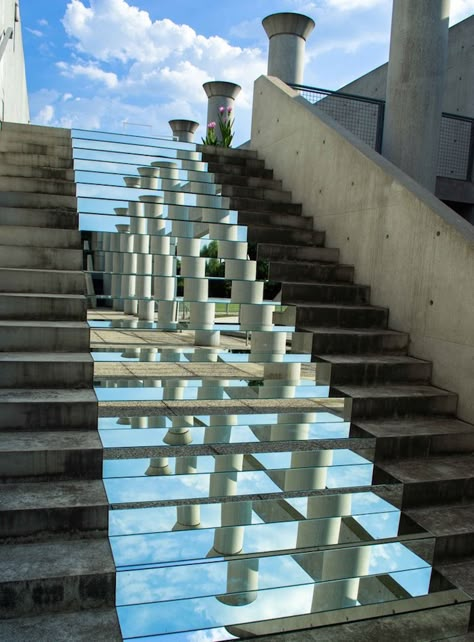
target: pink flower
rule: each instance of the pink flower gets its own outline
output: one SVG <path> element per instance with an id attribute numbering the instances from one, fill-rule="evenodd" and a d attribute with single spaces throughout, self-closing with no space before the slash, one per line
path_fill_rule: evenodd
<path id="1" fill-rule="evenodd" d="M 225 109 L 224 105 L 223 107 L 222 105 L 219 109 L 219 113 L 222 114 L 224 113 Z"/>
<path id="2" fill-rule="evenodd" d="M 230 105 L 227 109 L 227 113 L 230 114 L 232 112 L 232 108 Z"/>
<path id="3" fill-rule="evenodd" d="M 216 127 L 216 122 L 212 121 L 207 125 L 208 129 L 215 129 Z"/>

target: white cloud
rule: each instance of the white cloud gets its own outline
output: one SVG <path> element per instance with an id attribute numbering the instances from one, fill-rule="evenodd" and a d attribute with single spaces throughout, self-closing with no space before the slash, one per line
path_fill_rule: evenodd
<path id="1" fill-rule="evenodd" d="M 52 123 L 54 117 L 55 111 L 52 105 L 48 104 L 43 107 L 39 112 L 35 120 L 36 123 L 42 125 L 48 125 Z"/>
<path id="2" fill-rule="evenodd" d="M 65 93 L 62 98 L 63 101 L 65 102 L 71 100 L 73 97 L 74 96 L 70 93 Z"/>
<path id="3" fill-rule="evenodd" d="M 362 10 L 371 9 L 379 5 L 386 4 L 386 0 L 326 0 L 327 4 L 332 8 L 341 11 L 347 11 Z"/>
<path id="4" fill-rule="evenodd" d="M 73 78 L 79 76 L 83 76 L 91 80 L 103 83 L 107 88 L 111 89 L 117 86 L 118 82 L 117 74 L 111 72 L 107 72 L 101 69 L 97 65 L 90 63 L 85 65 L 79 64 L 71 64 L 64 62 L 58 62 L 57 66 L 61 71 L 62 75 Z"/>
<path id="5" fill-rule="evenodd" d="M 43 19 L 38 20 L 38 24 L 41 26 L 48 26 L 49 24 L 47 20 L 43 18 Z"/>
<path id="6" fill-rule="evenodd" d="M 454 24 L 471 16 L 474 12 L 474 0 L 451 0 L 450 11 L 450 24 Z"/>
<path id="7" fill-rule="evenodd" d="M 43 32 L 39 30 L 28 28 L 30 27 L 25 27 L 26 31 L 30 32 L 30 33 L 39 38 L 43 37 Z"/>

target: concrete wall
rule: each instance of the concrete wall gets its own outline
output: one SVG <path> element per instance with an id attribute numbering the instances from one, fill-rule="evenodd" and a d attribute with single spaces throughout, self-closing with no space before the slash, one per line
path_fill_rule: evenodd
<path id="1" fill-rule="evenodd" d="M 0 63 L 0 120 L 5 121 L 24 123 L 29 123 L 29 111 L 25 68 L 19 8 L 15 8 L 18 3 L 13 0 L 0 0 L 0 37 L 9 27 L 13 28 L 13 36 L 8 42 Z"/>
<path id="2" fill-rule="evenodd" d="M 433 361 L 433 384 L 459 393 L 459 416 L 474 422 L 474 283 L 474 228 L 436 198 L 326 115 L 314 111 L 309 104 L 277 79 L 262 76 L 255 83 L 252 128 L 252 146 L 283 181 L 284 189 L 292 190 L 294 202 L 302 202 L 304 215 L 314 216 L 315 228 L 327 232 L 327 246 L 341 248 L 341 262 L 355 265 L 357 282 L 372 286 L 372 304 L 390 308 L 390 328 L 411 333 L 411 355 Z"/>
<path id="3" fill-rule="evenodd" d="M 443 111 L 450 113 L 474 117 L 474 15 L 449 28 L 448 58 L 445 80 Z M 387 63 L 375 69 L 341 88 L 340 91 L 384 100 L 386 92 Z"/>

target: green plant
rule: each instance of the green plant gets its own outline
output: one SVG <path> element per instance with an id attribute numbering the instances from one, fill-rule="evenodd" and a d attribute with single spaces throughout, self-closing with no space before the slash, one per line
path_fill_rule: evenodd
<path id="1" fill-rule="evenodd" d="M 224 147 L 230 147 L 233 139 L 233 130 L 234 120 L 231 116 L 232 112 L 232 107 L 227 107 L 227 111 L 222 105 L 219 109 L 219 126 L 222 140 L 220 144 Z"/>
<path id="2" fill-rule="evenodd" d="M 217 139 L 216 132 L 216 123 L 212 120 L 207 126 L 207 131 L 206 138 L 202 138 L 202 141 L 204 145 L 209 145 L 216 146 L 219 144 Z"/>

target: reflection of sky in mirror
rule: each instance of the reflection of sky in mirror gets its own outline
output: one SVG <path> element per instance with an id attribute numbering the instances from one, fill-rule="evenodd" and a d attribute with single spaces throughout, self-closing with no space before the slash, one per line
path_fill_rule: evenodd
<path id="1" fill-rule="evenodd" d="M 243 413 L 243 414 L 232 415 L 232 425 L 244 426 L 248 425 L 250 426 L 271 425 L 275 424 L 292 425 L 299 421 L 312 425 L 321 424 L 321 428 L 325 430 L 324 423 L 336 423 L 343 424 L 347 430 L 350 426 L 349 422 L 345 422 L 340 416 L 331 413 L 327 411 L 318 411 L 316 412 L 308 412 L 300 413 L 295 420 L 295 414 L 291 413 L 258 413 L 251 415 Z M 155 427 L 160 428 L 164 426 L 169 427 L 173 425 L 177 426 L 177 417 L 164 416 L 156 417 L 144 414 L 140 417 L 148 419 L 147 427 L 151 428 Z M 131 417 L 126 418 L 122 417 L 99 417 L 99 429 L 115 428 L 123 429 L 123 420 L 130 421 Z M 192 423 L 197 426 L 210 426 L 210 415 L 193 415 Z M 189 421 L 184 420 L 178 424 L 184 426 L 189 426 Z M 134 416 L 135 420 L 140 416 Z M 330 425 L 326 429 L 331 430 Z"/>
<path id="2" fill-rule="evenodd" d="M 137 348 L 137 352 L 134 356 L 133 350 L 124 346 L 120 349 L 94 346 L 94 350 L 90 352 L 93 360 L 97 362 L 143 362 L 143 357 L 140 356 L 140 348 Z M 156 353 L 151 353 L 152 348 L 148 348 L 147 357 L 147 362 L 172 363 L 178 362 L 195 363 L 201 363 L 201 361 L 197 361 L 196 356 L 199 354 L 198 349 L 188 348 L 184 348 L 181 350 L 175 350 L 173 354 L 169 354 L 169 350 L 163 354 L 158 347 Z M 216 356 L 216 362 L 233 363 L 254 363 L 257 361 L 260 363 L 274 363 L 272 355 L 268 353 L 242 352 L 238 353 L 229 351 L 228 353 L 224 350 L 214 352 Z M 312 355 L 299 353 L 290 353 L 281 356 L 279 363 L 303 363 L 310 364 Z M 316 371 L 316 364 L 312 364 L 312 368 Z"/>

